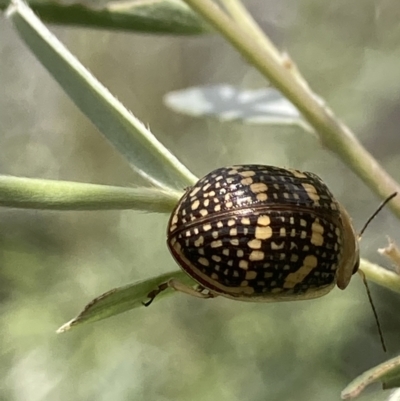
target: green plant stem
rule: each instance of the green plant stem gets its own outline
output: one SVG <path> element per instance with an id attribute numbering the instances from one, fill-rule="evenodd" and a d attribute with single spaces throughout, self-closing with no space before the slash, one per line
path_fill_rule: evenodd
<path id="1" fill-rule="evenodd" d="M 167 192 L 156 188 L 137 188 L 121 187 L 64 181 L 26 178 L 0 175 L 0 207 L 8 207 L 30 209 L 57 210 L 122 210 L 126 209 L 165 213 L 170 213 L 175 206 L 182 194 L 174 191 Z"/>
<path id="2" fill-rule="evenodd" d="M 379 285 L 389 289 L 395 292 L 400 293 L 400 276 L 396 273 L 380 266 L 372 263 L 365 259 L 361 259 L 360 268 L 363 272 L 368 280 L 372 281 Z"/>
<path id="3" fill-rule="evenodd" d="M 256 22 L 243 4 L 240 0 L 220 0 L 226 10 L 234 21 L 245 31 L 253 36 L 254 40 L 258 42 L 260 46 L 264 47 L 264 49 L 268 49 L 269 53 L 278 61 L 281 57 L 280 53 L 270 40 L 264 33 L 260 27 Z"/>
<path id="4" fill-rule="evenodd" d="M 266 47 L 261 45 L 259 41 L 254 40 L 252 35 L 248 33 L 210 0 L 184 0 L 189 5 L 197 12 L 211 25 L 218 31 L 256 68 L 278 89 L 296 106 L 318 134 L 323 145 L 335 153 L 378 195 L 383 198 L 394 192 L 400 192 L 400 186 L 379 164 L 361 144 L 347 126 L 337 119 L 333 113 L 319 97 L 314 94 L 299 73 L 295 66 L 288 57 L 282 57 L 277 61 L 276 56 L 277 51 L 271 51 L 271 46 Z M 400 219 L 400 196 L 396 196 L 390 204 L 392 210 Z"/>

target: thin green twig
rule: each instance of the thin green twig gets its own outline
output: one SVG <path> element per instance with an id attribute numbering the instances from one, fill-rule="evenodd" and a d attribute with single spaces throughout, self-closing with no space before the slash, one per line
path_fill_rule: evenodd
<path id="1" fill-rule="evenodd" d="M 395 292 L 400 293 L 400 276 L 395 272 L 391 271 L 373 263 L 372 263 L 365 259 L 361 259 L 360 268 L 363 272 L 368 280 L 370 280 L 377 284 L 389 289 Z"/>
<path id="2" fill-rule="evenodd" d="M 302 78 L 292 61 L 286 56 L 276 57 L 277 50 L 271 50 L 271 46 L 264 47 L 259 40 L 255 40 L 253 35 L 243 28 L 245 24 L 239 24 L 234 20 L 227 15 L 210 0 L 184 0 L 197 12 L 218 31 L 256 68 L 278 89 L 296 106 L 318 134 L 323 145 L 339 156 L 372 190 L 382 198 L 387 197 L 391 193 L 400 191 L 400 186 L 382 167 L 361 144 L 349 128 L 339 120 L 327 106 L 322 99 L 312 92 L 308 85 Z M 400 197 L 396 197 L 389 205 L 400 219 Z"/>

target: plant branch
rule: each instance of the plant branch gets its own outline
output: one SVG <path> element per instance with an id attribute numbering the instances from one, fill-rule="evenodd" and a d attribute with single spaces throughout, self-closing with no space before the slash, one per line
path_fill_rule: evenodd
<path id="1" fill-rule="evenodd" d="M 253 35 L 243 29 L 245 24 L 239 24 L 226 15 L 212 0 L 185 0 L 185 2 L 197 12 L 229 41 L 244 57 L 295 105 L 318 134 L 323 145 L 339 156 L 374 192 L 382 198 L 386 198 L 389 194 L 400 191 L 400 186 L 379 164 L 361 144 L 349 128 L 339 120 L 327 106 L 309 87 L 291 60 L 286 55 L 276 59 L 277 50 L 272 51 L 270 46 L 266 47 L 261 45 L 259 41 L 254 40 Z M 389 206 L 400 219 L 400 196 L 393 199 Z"/>
<path id="2" fill-rule="evenodd" d="M 361 259 L 360 268 L 365 275 L 367 279 L 379 285 L 389 289 L 395 292 L 400 293 L 400 276 L 396 273 L 380 266 L 372 263 L 365 259 Z"/>

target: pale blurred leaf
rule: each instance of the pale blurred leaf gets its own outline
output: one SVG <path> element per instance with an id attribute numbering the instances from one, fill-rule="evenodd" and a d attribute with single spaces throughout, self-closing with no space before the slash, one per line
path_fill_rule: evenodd
<path id="1" fill-rule="evenodd" d="M 211 116 L 223 121 L 240 121 L 244 123 L 261 124 L 275 124 L 306 125 L 301 117 L 299 112 L 295 106 L 282 96 L 280 92 L 272 88 L 267 88 L 255 90 L 246 90 L 227 85 L 216 85 L 218 86 L 194 87 L 168 93 L 164 98 L 166 105 L 177 112 L 194 116 Z"/>

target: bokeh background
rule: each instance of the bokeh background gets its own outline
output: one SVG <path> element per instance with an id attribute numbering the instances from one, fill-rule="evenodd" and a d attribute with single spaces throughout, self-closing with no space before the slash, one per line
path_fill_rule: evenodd
<path id="1" fill-rule="evenodd" d="M 205 301 L 178 294 L 143 308 L 57 336 L 54 330 L 78 313 L 88 301 L 111 288 L 177 269 L 165 245 L 165 232 L 168 216 L 135 212 L 58 212 L 0 209 L 0 399 L 11 401 L 157 400 L 286 401 L 338 400 L 344 386 L 361 372 L 399 353 L 400 297 L 372 283 L 371 287 L 390 353 L 383 355 L 371 309 L 360 279 L 356 276 L 346 291 L 337 290 L 318 300 L 275 304 L 252 304 L 219 299 Z M 296 128 L 247 125 L 178 115 L 164 107 L 162 99 L 167 92 L 196 85 L 227 83 L 247 88 L 263 88 L 267 83 L 223 39 L 212 35 L 196 37 L 154 36 L 51 26 L 67 47 L 199 177 L 216 167 L 234 163 L 261 163 L 292 167 L 315 172 L 323 178 L 354 219 L 355 226 L 360 228 L 380 201 L 335 155 L 324 149 L 316 138 Z M 316 92 L 324 98 L 395 178 L 400 180 L 400 7 L 397 0 L 338 0 L 332 3 L 315 0 L 256 0 L 244 2 L 279 48 L 289 53 Z M 9 21 L 0 18 L 0 173 L 4 174 L 120 185 L 136 185 L 142 182 L 77 109 L 18 38 Z M 390 264 L 376 253 L 376 249 L 386 244 L 386 234 L 399 241 L 399 224 L 387 208 L 378 217 L 362 239 L 362 256 L 390 268 Z M 390 394 L 373 386 L 363 400 L 385 400 Z"/>

